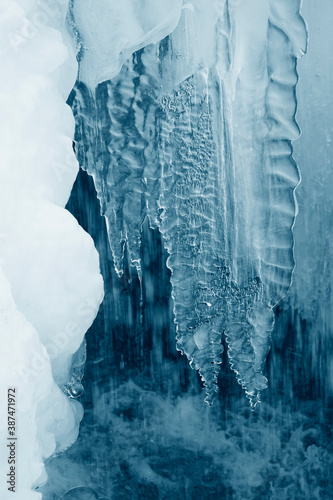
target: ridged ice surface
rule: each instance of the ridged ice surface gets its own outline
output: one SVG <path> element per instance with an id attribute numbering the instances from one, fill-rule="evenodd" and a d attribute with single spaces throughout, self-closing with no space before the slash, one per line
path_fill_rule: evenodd
<path id="1" fill-rule="evenodd" d="M 293 158 L 291 141 L 297 139 L 299 131 L 295 118 L 297 104 L 295 91 L 297 80 L 296 60 L 306 51 L 306 28 L 299 13 L 300 1 L 269 1 L 251 1 L 220 3 L 204 7 L 202 2 L 185 2 L 178 26 L 169 37 L 134 54 L 117 76 L 99 85 L 93 94 L 83 83 L 78 83 L 70 99 L 77 123 L 76 135 L 79 163 L 93 175 L 103 213 L 106 217 L 110 243 L 117 272 L 121 276 L 125 247 L 130 262 L 141 274 L 140 253 L 140 234 L 145 215 L 149 216 L 151 226 L 160 228 L 169 257 L 167 263 L 171 271 L 178 348 L 186 354 L 205 382 L 208 402 L 213 399 L 222 351 L 222 334 L 226 335 L 230 363 L 253 406 L 260 400 L 260 393 L 268 384 L 263 372 L 274 322 L 273 307 L 289 292 L 294 266 L 292 230 L 296 213 L 295 189 L 300 179 L 298 168 Z M 204 33 L 210 33 L 201 45 L 197 42 Z"/>

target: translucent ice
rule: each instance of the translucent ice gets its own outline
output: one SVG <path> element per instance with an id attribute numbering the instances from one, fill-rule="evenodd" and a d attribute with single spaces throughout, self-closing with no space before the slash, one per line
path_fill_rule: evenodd
<path id="1" fill-rule="evenodd" d="M 116 0 L 82 0 L 74 3 L 73 12 L 76 26 L 83 41 L 83 55 L 80 67 L 80 79 L 85 82 L 93 89 L 97 83 L 110 79 L 118 73 L 123 63 L 132 53 L 150 43 L 156 42 L 163 38 L 175 28 L 179 19 L 182 4 L 182 0 L 170 0 L 166 2 L 162 0 L 124 0 L 120 2 Z"/>
<path id="2" fill-rule="evenodd" d="M 204 378 L 209 400 L 213 399 L 220 360 L 222 333 L 226 333 L 230 363 L 253 405 L 260 401 L 260 392 L 268 385 L 263 370 L 274 322 L 273 308 L 288 291 L 294 266 L 292 230 L 296 213 L 295 189 L 299 182 L 299 171 L 293 159 L 291 141 L 298 137 L 299 130 L 295 120 L 296 104 L 295 89 L 297 82 L 296 59 L 306 51 L 306 29 L 299 12 L 300 1 L 263 0 L 207 3 L 198 0 L 184 3 L 178 27 L 167 38 L 136 53 L 111 80 L 98 86 L 94 102 L 81 82 L 70 98 L 77 122 L 78 157 L 82 165 L 93 175 L 103 211 L 107 218 L 110 242 L 117 271 L 121 275 L 125 244 L 131 263 L 140 271 L 140 236 L 141 226 L 147 213 L 152 227 L 160 227 L 169 255 L 168 266 L 171 270 L 178 348 L 185 353 Z"/>

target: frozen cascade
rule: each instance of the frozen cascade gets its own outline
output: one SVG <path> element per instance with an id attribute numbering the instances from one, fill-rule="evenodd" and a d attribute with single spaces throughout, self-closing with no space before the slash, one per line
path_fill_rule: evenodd
<path id="1" fill-rule="evenodd" d="M 226 327 L 230 361 L 253 404 L 260 400 L 260 391 L 266 387 L 266 381 L 262 374 L 270 343 L 270 337 L 273 326 L 272 308 L 284 297 L 290 286 L 294 266 L 292 230 L 296 213 L 295 189 L 299 182 L 299 172 L 293 159 L 291 141 L 297 139 L 300 132 L 295 121 L 297 72 L 295 59 L 305 53 L 307 40 L 305 25 L 299 13 L 300 2 L 281 2 L 271 1 L 266 9 L 262 2 L 261 16 L 247 22 L 254 15 L 250 4 L 242 3 L 235 7 L 231 18 L 231 38 L 234 51 L 231 61 L 231 69 L 226 78 L 225 90 L 232 120 L 231 159 L 235 205 L 234 210 L 234 236 L 232 265 L 236 265 L 236 270 L 231 272 L 238 286 L 244 266 L 260 284 L 258 295 L 253 297 L 250 304 L 231 305 L 231 316 Z"/>
<path id="2" fill-rule="evenodd" d="M 99 270 L 99 258 L 91 238 L 64 207 L 68 199 L 79 168 L 72 149 L 74 121 L 70 108 L 64 103 L 76 79 L 77 65 L 71 40 L 65 28 L 68 1 L 60 0 L 49 4 L 34 0 L 0 1 L 0 23 L 1 61 L 0 94 L 1 105 L 0 162 L 2 185 L 0 226 L 1 242 L 0 252 L 1 274 L 0 300 L 1 304 L 1 385 L 0 412 L 2 416 L 7 414 L 7 388 L 13 388 L 16 394 L 17 450 L 16 499 L 41 498 L 41 494 L 34 490 L 46 481 L 43 460 L 68 447 L 75 441 L 83 411 L 80 404 L 73 399 L 80 390 L 80 368 L 84 359 L 84 335 L 95 317 L 103 297 L 103 282 Z M 0 498 L 8 498 L 8 483 L 7 422 L 2 417 L 0 425 L 1 444 L 0 461 Z"/>
<path id="3" fill-rule="evenodd" d="M 85 413 L 78 438 L 72 447 L 47 463 L 48 483 L 40 490 L 46 498 L 124 498 L 139 500 L 143 498 L 244 499 L 299 500 L 331 498 L 332 478 L 330 471 L 332 451 L 331 427 L 332 417 L 332 237 L 332 128 L 333 104 L 331 96 L 333 3 L 329 1 L 303 0 L 302 13 L 308 24 L 309 44 L 308 55 L 297 62 L 297 119 L 302 129 L 302 137 L 293 143 L 295 158 L 302 172 L 302 181 L 296 192 L 300 210 L 294 227 L 296 264 L 290 291 L 274 309 L 275 319 L 270 350 L 264 373 L 269 379 L 269 390 L 262 391 L 262 402 L 251 412 L 245 395 L 229 365 L 226 338 L 222 337 L 223 352 L 218 379 L 219 392 L 213 407 L 203 404 L 204 393 L 197 371 L 190 369 L 187 357 L 175 349 L 176 327 L 174 323 L 171 272 L 166 266 L 168 251 L 163 247 L 164 237 L 158 228 L 161 224 L 160 197 L 161 188 L 160 163 L 162 157 L 160 131 L 166 112 L 176 112 L 167 108 L 175 89 L 187 79 L 197 96 L 201 95 L 199 84 L 191 75 L 200 71 L 200 80 L 210 82 L 209 94 L 213 103 L 212 71 L 207 75 L 197 60 L 193 66 L 186 51 L 180 52 L 181 42 L 176 46 L 176 31 L 157 46 L 151 45 L 137 51 L 125 64 L 119 75 L 98 86 L 96 102 L 92 101 L 83 83 L 76 87 L 76 98 L 91 108 L 75 114 L 78 121 L 76 149 L 82 161 L 94 172 L 94 160 L 100 158 L 98 168 L 105 164 L 105 176 L 109 169 L 110 106 L 114 119 L 121 115 L 113 99 L 124 102 L 130 111 L 130 100 L 122 96 L 122 88 L 137 90 L 133 104 L 136 119 L 119 122 L 118 131 L 129 137 L 128 127 L 135 127 L 148 142 L 143 144 L 144 173 L 141 191 L 136 194 L 144 206 L 141 213 L 132 210 L 133 219 L 141 221 L 147 211 L 154 228 L 150 230 L 148 216 L 141 230 L 141 284 L 134 267 L 129 267 L 128 242 L 123 261 L 123 276 L 118 278 L 114 268 L 104 217 L 99 217 L 100 205 L 91 176 L 80 170 L 67 207 L 93 239 L 99 252 L 105 287 L 105 299 L 97 317 L 87 335 L 87 356 L 83 398 Z M 127 204 L 135 197 L 129 183 L 119 184 L 117 194 L 128 186 Z M 110 174 L 109 185 L 105 183 L 105 195 L 115 193 Z M 123 228 L 121 203 L 117 214 L 119 228 Z M 230 65 L 226 60 L 217 76 L 223 76 Z M 112 234 L 109 228 L 111 242 L 117 243 L 119 234 Z M 131 176 L 131 162 L 127 163 L 127 178 Z M 135 82 L 125 78 L 126 72 L 136 78 Z M 156 49 L 165 69 L 161 77 L 162 65 L 156 56 Z M 195 110 L 196 102 L 190 97 L 191 109 Z M 193 10 L 186 8 L 186 17 L 193 15 Z M 201 14 L 200 25 L 204 30 L 204 18 Z M 221 31 L 230 33 L 225 24 Z M 104 198 L 104 208 L 111 200 Z M 117 151 L 117 143 L 110 151 Z"/>
<path id="4" fill-rule="evenodd" d="M 147 213 L 152 227 L 160 227 L 169 254 L 168 265 L 171 270 L 178 348 L 186 354 L 206 382 L 207 401 L 213 400 L 220 360 L 222 332 L 226 334 L 230 363 L 253 406 L 260 400 L 260 393 L 268 384 L 263 372 L 274 322 L 273 308 L 289 290 L 294 266 L 292 230 L 296 213 L 295 189 L 299 182 L 299 172 L 292 156 L 292 141 L 298 137 L 299 129 L 295 121 L 297 72 L 296 61 L 306 50 L 307 39 L 305 25 L 299 13 L 300 1 L 245 1 L 239 2 L 215 2 L 208 6 L 199 1 L 185 2 L 179 24 L 170 36 L 137 52 L 124 65 L 119 74 L 96 88 L 95 100 L 82 82 L 78 82 L 70 100 L 77 121 L 78 161 L 93 175 L 103 212 L 107 218 L 110 242 L 117 272 L 121 274 L 125 243 L 130 261 L 140 271 L 139 251 L 141 226 Z M 206 40 L 202 47 L 197 41 Z"/>

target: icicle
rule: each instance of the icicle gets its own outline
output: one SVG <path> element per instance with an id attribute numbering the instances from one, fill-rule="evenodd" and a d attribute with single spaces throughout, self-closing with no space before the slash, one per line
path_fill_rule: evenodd
<path id="1" fill-rule="evenodd" d="M 139 250 L 141 225 L 147 214 L 152 227 L 160 228 L 169 254 L 168 266 L 171 270 L 178 347 L 199 371 L 206 385 L 207 400 L 211 401 L 215 392 L 223 331 L 228 342 L 230 363 L 253 406 L 259 401 L 261 392 L 268 384 L 263 372 L 274 323 L 273 308 L 289 290 L 294 264 L 292 230 L 296 213 L 295 189 L 299 181 L 298 169 L 292 157 L 291 141 L 298 137 L 299 130 L 295 120 L 296 103 L 295 88 L 297 82 L 296 59 L 306 51 L 306 29 L 299 12 L 300 2 L 255 0 L 206 2 L 195 0 L 185 1 L 178 26 L 167 38 L 136 53 L 115 78 L 96 89 L 97 115 L 94 134 L 78 132 L 78 139 L 85 135 L 86 150 L 83 154 L 85 167 L 94 177 L 103 212 L 107 217 L 110 243 L 118 273 L 122 271 L 123 248 L 126 242 L 132 263 L 140 273 Z M 85 127 L 93 119 L 89 104 L 78 111 L 78 122 Z"/>

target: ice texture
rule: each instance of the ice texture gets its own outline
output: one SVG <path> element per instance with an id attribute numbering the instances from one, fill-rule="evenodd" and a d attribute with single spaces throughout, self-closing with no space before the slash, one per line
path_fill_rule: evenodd
<path id="1" fill-rule="evenodd" d="M 166 2 L 162 0 L 111 0 L 82 0 L 73 4 L 73 13 L 76 27 L 83 42 L 82 53 L 82 58 L 80 66 L 80 79 L 86 83 L 94 90 L 96 84 L 116 76 L 125 60 L 136 50 L 149 44 L 160 40 L 170 33 L 177 25 L 179 18 L 182 4 L 182 0 L 170 0 Z"/>
<path id="2" fill-rule="evenodd" d="M 141 233 L 141 282 L 137 278 L 135 267 L 129 269 L 127 249 L 122 262 L 124 272 L 120 279 L 116 275 L 105 226 L 91 177 L 85 172 L 79 173 L 68 207 L 94 239 L 100 255 L 106 295 L 98 316 L 87 336 L 87 355 L 84 403 L 86 416 L 81 424 L 79 438 L 71 448 L 48 463 L 49 482 L 42 490 L 46 499 L 91 489 L 101 497 L 139 499 L 143 498 L 208 499 L 212 498 L 290 500 L 331 499 L 333 486 L 332 463 L 332 310 L 332 125 L 333 108 L 332 89 L 333 3 L 329 0 L 304 0 L 302 10 L 309 32 L 309 52 L 298 63 L 299 81 L 296 89 L 298 105 L 297 119 L 302 130 L 301 138 L 293 143 L 295 157 L 302 173 L 302 181 L 297 190 L 299 211 L 294 228 L 296 264 L 289 293 L 276 307 L 271 351 L 265 364 L 270 388 L 262 393 L 262 402 L 252 413 L 228 364 L 227 352 L 223 352 L 218 383 L 217 404 L 211 407 L 203 404 L 202 384 L 194 370 L 190 370 L 187 358 L 175 350 L 170 271 L 166 266 L 167 252 L 163 247 L 158 205 L 160 177 L 158 138 L 160 129 L 155 126 L 160 88 L 171 90 L 175 71 L 189 75 L 184 59 L 177 59 L 174 34 L 159 45 L 159 58 L 174 58 L 160 77 L 156 46 L 146 47 L 133 55 L 117 78 L 98 87 L 97 108 L 82 84 L 76 87 L 75 95 L 87 109 L 75 113 L 78 121 L 76 146 L 80 159 L 100 181 L 99 192 L 105 211 L 118 188 L 103 182 L 109 170 L 109 127 L 107 103 L 114 108 L 114 116 L 121 116 L 113 101 L 115 92 L 131 88 L 131 80 L 125 78 L 128 71 L 135 79 L 137 97 L 133 104 L 138 131 L 146 122 L 151 140 L 144 143 L 145 171 L 143 190 L 154 231 L 145 219 Z M 130 178 L 132 161 L 119 166 L 115 160 L 111 169 Z M 122 207 L 119 203 L 117 214 L 119 228 L 123 228 Z M 129 136 L 125 118 L 117 130 Z M 134 197 L 134 190 L 123 193 L 128 205 Z M 119 235 L 110 231 L 110 241 L 116 245 Z M 142 220 L 142 214 L 132 210 L 133 220 Z M 94 170 L 94 160 L 98 169 L 104 168 L 103 176 Z M 204 337 L 200 334 L 195 337 L 199 347 Z M 285 18 L 282 29 L 289 28 Z M 124 182 L 120 189 L 130 186 Z M 134 119 L 127 122 L 132 128 Z"/>
<path id="3" fill-rule="evenodd" d="M 151 226 L 160 228 L 169 257 L 167 263 L 171 271 L 178 348 L 186 354 L 205 382 L 208 402 L 214 397 L 222 349 L 222 333 L 226 335 L 230 363 L 253 406 L 260 400 L 260 393 L 268 384 L 263 372 L 274 323 L 273 309 L 288 292 L 294 267 L 292 231 L 297 210 L 295 191 L 300 179 L 297 166 L 292 156 L 292 143 L 300 134 L 295 118 L 296 109 L 297 59 L 306 52 L 307 40 L 306 28 L 299 11 L 300 1 L 275 0 L 207 3 L 198 0 L 184 3 L 178 26 L 168 37 L 137 52 L 123 66 L 120 73 L 96 88 L 94 99 L 84 84 L 85 78 L 78 82 L 70 98 L 77 124 L 78 157 L 81 165 L 93 176 L 107 224 L 116 271 L 122 275 L 124 252 L 140 274 L 140 235 L 144 218 L 148 215 Z M 105 58 L 103 65 L 108 68 L 109 61 Z"/>
<path id="4" fill-rule="evenodd" d="M 76 78 L 77 64 L 71 41 L 65 27 L 68 1 L 60 0 L 49 4 L 34 0 L 0 1 L 0 61 L 1 65 L 0 88 L 1 119 L 0 124 L 0 164 L 2 192 L 0 201 L 1 325 L 1 403 L 1 417 L 6 416 L 7 388 L 14 387 L 17 393 L 17 468 L 16 499 L 41 498 L 41 493 L 29 491 L 41 485 L 46 479 L 43 460 L 71 445 L 76 438 L 82 414 L 82 406 L 68 397 L 68 393 L 74 397 L 79 389 L 79 368 L 84 358 L 75 356 L 103 298 L 103 281 L 99 271 L 99 258 L 91 238 L 64 207 L 68 199 L 78 171 L 78 164 L 72 148 L 74 121 L 70 108 L 65 102 Z M 8 498 L 6 475 L 8 471 L 6 439 L 8 435 L 6 418 L 1 418 L 1 447 L 0 454 L 1 498 Z"/>

